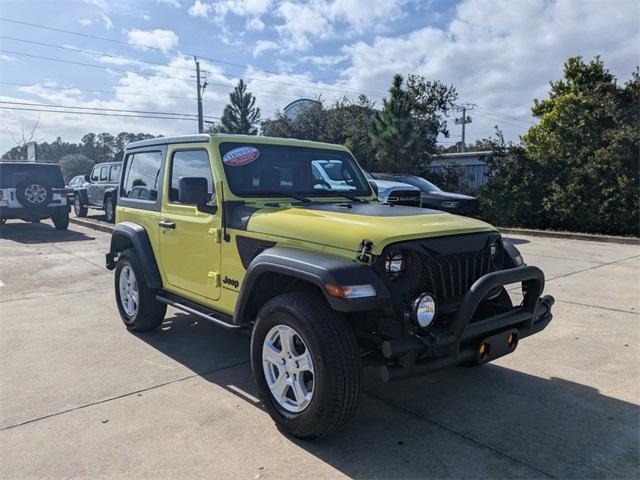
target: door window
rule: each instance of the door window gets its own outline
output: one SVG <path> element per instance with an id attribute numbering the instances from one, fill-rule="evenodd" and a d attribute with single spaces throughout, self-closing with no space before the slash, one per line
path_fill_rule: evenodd
<path id="1" fill-rule="evenodd" d="M 94 182 L 99 180 L 99 168 L 94 168 L 91 175 L 91 181 Z"/>
<path id="2" fill-rule="evenodd" d="M 100 170 L 100 180 L 102 181 L 107 180 L 107 174 L 108 168 L 107 166 L 103 166 Z"/>
<path id="3" fill-rule="evenodd" d="M 211 167 L 208 154 L 206 150 L 186 150 L 184 151 L 178 151 L 173 154 L 171 166 L 170 182 L 169 201 L 175 203 L 179 202 L 180 195 L 179 188 L 180 178 L 185 177 L 203 177 L 207 180 L 208 192 L 208 201 L 211 201 L 215 196 L 215 190 L 212 178 Z"/>
<path id="4" fill-rule="evenodd" d="M 117 182 L 119 180 L 120 170 L 121 165 L 112 165 L 110 170 L 109 181 L 113 182 Z"/>
<path id="5" fill-rule="evenodd" d="M 162 152 L 158 151 L 148 151 L 129 155 L 126 167 L 126 172 L 121 195 L 123 197 L 141 200 L 155 201 L 158 197 L 160 169 L 162 162 Z"/>

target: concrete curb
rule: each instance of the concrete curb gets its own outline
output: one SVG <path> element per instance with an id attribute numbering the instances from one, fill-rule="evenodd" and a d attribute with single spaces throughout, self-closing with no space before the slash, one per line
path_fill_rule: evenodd
<path id="1" fill-rule="evenodd" d="M 580 240 L 591 241 L 605 243 L 612 243 L 632 245 L 640 245 L 640 238 L 600 235 L 580 233 L 562 232 L 537 230 L 514 228 L 507 228 L 497 227 L 501 233 L 512 234 L 516 234 L 554 238 Z"/>
<path id="2" fill-rule="evenodd" d="M 76 224 L 84 227 L 100 231 L 107 233 L 112 233 L 114 229 L 114 226 L 106 223 L 88 219 L 73 217 L 69 218 L 70 223 Z"/>

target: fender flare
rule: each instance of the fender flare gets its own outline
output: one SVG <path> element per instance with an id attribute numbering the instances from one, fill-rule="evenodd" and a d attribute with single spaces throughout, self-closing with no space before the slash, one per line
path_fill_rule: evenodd
<path id="1" fill-rule="evenodd" d="M 391 297 L 386 286 L 374 270 L 368 265 L 337 256 L 287 247 L 274 246 L 265 250 L 254 258 L 247 268 L 236 304 L 234 315 L 234 324 L 245 324 L 254 319 L 244 319 L 252 293 L 259 278 L 266 273 L 275 273 L 307 282 L 319 288 L 332 309 L 343 312 L 367 311 L 388 308 L 392 306 Z M 329 295 L 324 288 L 327 283 L 341 286 L 371 284 L 376 290 L 376 296 L 349 300 L 337 298 Z"/>
<path id="2" fill-rule="evenodd" d="M 162 281 L 155 257 L 147 232 L 141 225 L 131 222 L 121 222 L 116 225 L 112 233 L 109 253 L 107 253 L 107 268 L 111 269 L 115 268 L 115 259 L 121 252 L 130 247 L 134 248 L 137 256 L 143 268 L 146 282 L 149 287 L 156 289 L 162 288 Z"/>
<path id="3" fill-rule="evenodd" d="M 79 197 L 81 202 L 82 206 L 86 206 L 89 205 L 88 198 L 88 194 L 86 189 L 85 188 L 75 189 L 75 195 Z"/>

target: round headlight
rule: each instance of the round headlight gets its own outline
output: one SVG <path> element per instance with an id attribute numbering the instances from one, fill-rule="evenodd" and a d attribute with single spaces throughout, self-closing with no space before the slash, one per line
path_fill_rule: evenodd
<path id="1" fill-rule="evenodd" d="M 436 315 L 436 305 L 434 297 L 430 294 L 424 293 L 416 298 L 413 305 L 413 310 L 415 318 L 420 327 L 425 328 L 432 324 Z"/>
<path id="2" fill-rule="evenodd" d="M 403 273 L 405 269 L 405 258 L 402 252 L 396 250 L 388 253 L 385 259 L 384 266 L 385 264 L 385 270 L 390 279 L 394 279 L 399 277 Z"/>

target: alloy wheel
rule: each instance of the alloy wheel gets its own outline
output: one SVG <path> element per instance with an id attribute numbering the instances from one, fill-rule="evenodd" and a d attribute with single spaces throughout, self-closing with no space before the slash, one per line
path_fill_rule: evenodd
<path id="1" fill-rule="evenodd" d="M 313 359 L 307 346 L 299 333 L 288 325 L 279 324 L 273 327 L 267 334 L 263 343 L 262 354 L 263 370 L 267 384 L 273 397 L 280 407 L 292 413 L 302 412 L 310 403 L 313 397 L 314 389 L 314 370 Z"/>

